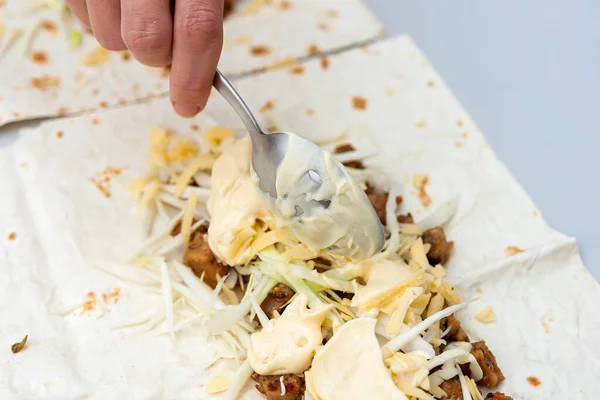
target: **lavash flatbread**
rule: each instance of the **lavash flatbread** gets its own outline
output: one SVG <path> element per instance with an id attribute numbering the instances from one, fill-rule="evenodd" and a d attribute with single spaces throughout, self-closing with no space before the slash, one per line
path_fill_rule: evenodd
<path id="1" fill-rule="evenodd" d="M 479 130 L 409 38 L 402 37 L 330 57 L 326 69 L 318 59 L 304 64 L 303 74 L 291 74 L 285 69 L 239 80 L 236 85 L 254 111 L 270 103 L 272 116 L 282 130 L 292 130 L 318 141 L 345 133 L 359 140 L 362 135 L 375 143 L 380 153 L 372 163 L 380 166 L 387 175 L 404 184 L 405 206 L 418 220 L 449 199 L 458 199 L 458 211 L 446 231 L 457 247 L 447 267 L 451 282 L 456 282 L 464 299 L 472 301 L 459 316 L 471 333 L 486 340 L 507 378 L 500 390 L 519 399 L 554 398 L 593 398 L 599 387 L 600 347 L 594 338 L 600 327 L 595 305 L 600 303 L 600 289 L 580 260 L 574 240 L 549 228 L 531 200 L 488 146 Z M 0 216 L 12 215 L 2 232 L 15 231 L 16 241 L 3 240 L 4 254 L 0 254 L 0 273 L 4 278 L 0 301 L 0 316 L 11 316 L 0 325 L 0 341 L 7 363 L 0 364 L 0 397 L 10 399 L 33 397 L 48 398 L 206 398 L 201 387 L 208 379 L 203 367 L 213 362 L 217 349 L 194 328 L 172 341 L 168 337 L 109 329 L 112 325 L 143 311 L 161 298 L 99 272 L 91 266 L 99 260 L 117 262 L 131 254 L 143 237 L 144 223 L 127 193 L 127 182 L 145 171 L 147 131 L 155 124 L 183 133 L 200 134 L 215 123 L 239 127 L 239 121 L 221 98 L 213 96 L 206 111 L 192 122 L 176 117 L 166 100 L 42 124 L 37 130 L 24 132 L 6 162 L 13 172 L 3 178 L 12 202 L 3 201 Z M 120 304 L 109 303 L 103 317 L 77 309 L 58 317 L 50 312 L 81 302 L 88 292 L 109 293 L 121 287 Z M 433 204 L 424 207 L 412 185 L 414 174 L 427 174 L 430 182 L 426 188 Z M 472 317 L 486 306 L 492 306 L 498 321 L 483 325 Z M 8 346 L 29 333 L 28 348 L 17 355 L 8 355 Z M 109 197 L 91 180 L 104 170 L 110 177 Z M 245 396 L 260 398 L 253 389 Z M 259 119 L 266 123 L 266 113 L 258 113 Z M 20 239 L 37 240 L 24 246 Z M 109 166 L 122 172 L 110 175 Z M 370 79 L 361 79 L 368 70 Z"/>
<path id="2" fill-rule="evenodd" d="M 81 45 L 74 49 L 69 48 L 71 28 L 83 32 L 73 18 L 65 18 L 60 5 L 63 0 L 8 0 L 0 9 L 0 108 L 0 126 L 13 121 L 51 116 L 58 116 L 142 101 L 152 96 L 165 95 L 168 91 L 168 70 L 142 66 L 127 52 L 110 53 L 102 50 L 91 35 L 84 33 Z M 224 23 L 225 41 L 220 66 L 221 71 L 230 77 L 287 63 L 312 54 L 330 51 L 375 38 L 383 33 L 383 27 L 360 0 L 294 0 L 269 2 L 250 0 L 240 2 Z M 14 32 L 20 32 L 15 42 L 8 46 Z"/>

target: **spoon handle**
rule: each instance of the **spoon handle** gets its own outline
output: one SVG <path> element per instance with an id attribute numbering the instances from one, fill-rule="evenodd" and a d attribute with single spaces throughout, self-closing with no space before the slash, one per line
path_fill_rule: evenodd
<path id="1" fill-rule="evenodd" d="M 255 118 L 244 101 L 228 80 L 227 80 L 217 68 L 213 81 L 213 85 L 215 88 L 225 99 L 236 112 L 243 122 L 252 137 L 256 138 L 263 134 Z"/>

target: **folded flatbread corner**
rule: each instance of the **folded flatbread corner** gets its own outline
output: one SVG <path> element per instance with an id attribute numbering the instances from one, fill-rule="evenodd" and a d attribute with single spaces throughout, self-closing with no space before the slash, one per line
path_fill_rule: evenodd
<path id="1" fill-rule="evenodd" d="M 233 397 L 254 377 L 260 390 L 248 383 L 240 398 L 296 399 L 300 394 L 326 399 L 386 393 L 382 398 L 483 398 L 476 385 L 494 387 L 515 398 L 593 398 L 597 392 L 598 345 L 593 339 L 600 327 L 594 308 L 600 299 L 597 283 L 584 272 L 574 241 L 548 228 L 523 190 L 486 145 L 477 128 L 409 38 L 401 37 L 329 57 L 327 69 L 317 59 L 303 64 L 302 75 L 283 69 L 238 80 L 236 85 L 254 110 L 271 103 L 259 118 L 325 143 L 362 183 L 390 235 L 385 253 L 367 262 L 350 264 L 321 250 L 303 247 L 285 227 L 276 227 L 248 192 L 248 142 L 234 139 L 240 121 L 222 100 L 215 96 L 204 113 L 192 122 L 177 118 L 166 100 L 44 123 L 35 131 L 24 132 L 0 168 L 7 195 L 0 197 L 0 218 L 16 236 L 0 255 L 0 314 L 10 319 L 0 325 L 0 340 L 9 345 L 29 333 L 27 348 L 0 365 L 0 398 L 14 399 L 47 396 L 57 398 L 209 398 L 208 392 Z M 225 240 L 232 224 L 237 228 L 216 259 L 206 241 L 217 227 Z M 216 192 L 232 211 L 216 221 L 205 205 Z M 302 378 L 304 348 L 317 350 L 305 382 Z M 143 214 L 132 203 L 129 187 L 132 180 L 145 205 Z M 294 358 L 270 357 L 280 343 L 294 350 Z M 403 185 L 375 186 L 369 183 L 381 174 Z M 220 336 L 218 340 L 207 338 L 206 327 Z M 360 79 L 364 70 L 372 71 L 370 82 Z M 500 393 L 490 393 L 487 399 L 506 400 Z M 282 88 L 294 88 L 294 97 L 282 92 Z M 557 376 L 556 365 L 567 366 Z"/>

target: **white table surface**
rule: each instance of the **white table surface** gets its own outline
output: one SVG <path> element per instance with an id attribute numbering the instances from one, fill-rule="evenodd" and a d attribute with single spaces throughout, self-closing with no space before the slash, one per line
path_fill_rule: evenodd
<path id="1" fill-rule="evenodd" d="M 445 1 L 423 0 L 365 0 L 384 23 L 390 36 L 405 33 L 412 36 L 480 127 L 501 160 L 505 162 L 536 203 L 546 219 L 555 229 L 577 238 L 584 263 L 600 281 L 600 248 L 595 230 L 600 227 L 600 193 L 598 176 L 600 169 L 600 0 L 459 0 Z"/>
<path id="2" fill-rule="evenodd" d="M 505 162 L 530 194 L 550 224 L 557 229 L 578 239 L 584 262 L 596 277 L 600 280 L 600 246 L 596 246 L 595 229 L 600 226 L 600 191 L 596 174 L 600 172 L 600 130 L 596 119 L 600 117 L 600 3 L 596 0 L 485 0 L 420 1 L 408 0 L 366 0 L 386 26 L 389 35 L 408 33 L 414 38 L 476 121 L 501 159 Z M 16 131 L 23 123 L 0 129 L 0 148 L 14 140 Z"/>

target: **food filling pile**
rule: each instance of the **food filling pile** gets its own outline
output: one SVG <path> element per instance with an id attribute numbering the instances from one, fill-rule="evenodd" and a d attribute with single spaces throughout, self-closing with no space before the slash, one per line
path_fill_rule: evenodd
<path id="1" fill-rule="evenodd" d="M 155 277 L 165 299 L 165 311 L 156 322 L 166 322 L 167 332 L 172 335 L 194 323 L 206 327 L 211 337 L 230 349 L 223 357 L 239 362 L 234 380 L 214 376 L 204 388 L 211 394 L 224 394 L 226 398 L 236 398 L 250 379 L 256 381 L 256 389 L 268 399 L 298 400 L 310 395 L 315 399 L 484 399 L 481 390 L 493 389 L 505 379 L 493 354 L 484 341 L 472 342 L 454 314 L 464 306 L 458 293 L 446 279 L 445 265 L 452 255 L 453 243 L 447 240 L 443 227 L 453 215 L 451 203 L 442 206 L 417 224 L 410 213 L 401 214 L 402 198 L 396 186 L 380 187 L 372 183 L 379 172 L 369 167 L 348 139 L 322 145 L 344 164 L 366 193 L 386 231 L 384 249 L 365 260 L 353 259 L 302 243 L 288 226 L 278 225 L 251 177 L 251 140 L 247 137 L 237 137 L 231 129 L 215 125 L 198 141 L 155 126 L 150 133 L 151 172 L 133 183 L 131 189 L 139 198 L 148 222 L 149 238 L 137 254 L 133 267 Z M 489 393 L 485 399 L 510 399 L 499 392 Z"/>

